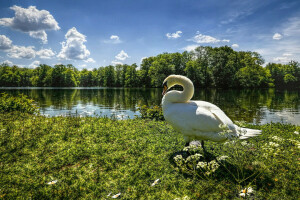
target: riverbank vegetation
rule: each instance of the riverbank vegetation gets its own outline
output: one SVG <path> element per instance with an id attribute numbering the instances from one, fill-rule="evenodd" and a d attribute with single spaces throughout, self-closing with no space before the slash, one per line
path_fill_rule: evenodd
<path id="1" fill-rule="evenodd" d="M 142 63 L 139 67 L 135 64 L 129 65 L 125 64 L 121 65 L 101 67 L 90 70 L 84 69 L 80 71 L 72 65 L 56 65 L 52 67 L 43 63 L 35 69 L 23 68 L 16 66 L 11 67 L 5 64 L 0 65 L 0 86 L 14 86 L 65 87 L 74 87 L 78 86 L 89 87 L 93 86 L 116 87 L 160 87 L 164 79 L 171 74 L 180 74 L 189 77 L 193 82 L 196 87 L 247 88 L 272 87 L 279 87 L 298 88 L 300 84 L 300 66 L 298 62 L 292 61 L 286 64 L 269 63 L 263 68 L 264 60 L 257 52 L 234 51 L 232 48 L 227 46 L 219 47 L 200 46 L 193 51 L 180 53 L 165 53 L 143 59 Z"/>
<path id="2" fill-rule="evenodd" d="M 182 135 L 171 128 L 166 122 L 160 121 L 138 119 L 126 120 L 116 120 L 107 118 L 85 117 L 47 117 L 21 113 L 0 113 L 0 168 L 1 172 L 0 187 L 0 199 L 30 198 L 35 199 L 110 199 L 113 195 L 121 193 L 118 199 L 226 199 L 241 198 L 240 195 L 257 199 L 299 199 L 298 191 L 300 179 L 298 171 L 299 163 L 299 134 L 300 128 L 292 125 L 272 124 L 254 127 L 263 129 L 263 135 L 246 141 L 229 142 L 220 144 L 208 142 L 206 146 L 209 153 L 215 156 L 208 161 L 203 160 L 201 149 L 184 149 L 184 141 Z"/>
<path id="3" fill-rule="evenodd" d="M 241 125 L 262 130 L 262 135 L 244 141 L 234 140 L 223 143 L 205 142 L 208 154 L 204 155 L 201 149 L 193 146 L 184 149 L 185 143 L 181 134 L 177 132 L 167 123 L 160 120 L 160 108 L 154 107 L 149 110 L 144 107 L 145 117 L 125 120 L 118 120 L 105 117 L 81 117 L 77 116 L 61 117 L 47 117 L 34 114 L 30 114 L 30 109 L 21 112 L 16 109 L 11 112 L 0 110 L 0 199 L 9 199 L 28 198 L 35 199 L 110 199 L 114 197 L 118 199 L 242 199 L 299 199 L 299 188 L 300 176 L 298 172 L 300 144 L 299 136 L 300 126 L 280 124 L 253 125 L 241 124 Z"/>

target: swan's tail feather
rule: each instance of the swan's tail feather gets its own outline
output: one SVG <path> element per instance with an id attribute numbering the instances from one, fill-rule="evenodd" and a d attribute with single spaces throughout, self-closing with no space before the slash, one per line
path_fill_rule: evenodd
<path id="1" fill-rule="evenodd" d="M 248 138 L 257 136 L 261 134 L 263 132 L 260 130 L 251 129 L 245 128 L 241 128 L 241 137 L 240 135 L 239 139 L 246 139 Z"/>

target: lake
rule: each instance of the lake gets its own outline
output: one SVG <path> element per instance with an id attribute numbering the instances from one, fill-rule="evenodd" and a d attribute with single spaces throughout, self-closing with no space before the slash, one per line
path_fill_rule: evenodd
<path id="1" fill-rule="evenodd" d="M 149 89 L 133 88 L 101 88 L 97 87 L 85 88 L 23 88 L 0 88 L 0 93 L 4 92 L 15 95 L 23 93 L 36 101 L 39 105 L 41 114 L 48 116 L 66 115 L 75 114 L 83 116 L 102 116 L 115 117 L 119 119 L 133 118 L 137 115 L 139 115 L 138 108 L 139 105 L 160 105 L 162 96 L 162 89 L 156 88 Z M 234 121 L 244 121 L 248 123 L 261 124 L 272 122 L 290 123 L 300 125 L 300 90 L 277 90 L 272 88 L 270 89 L 249 89 L 245 90 L 229 89 L 196 89 L 193 99 L 208 101 L 217 105 Z"/>

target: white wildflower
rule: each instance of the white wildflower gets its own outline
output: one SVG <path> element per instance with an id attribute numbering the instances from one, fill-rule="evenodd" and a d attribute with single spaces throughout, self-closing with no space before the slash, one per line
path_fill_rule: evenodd
<path id="1" fill-rule="evenodd" d="M 119 194 L 115 194 L 114 196 L 111 197 L 114 198 L 118 198 L 121 194 L 122 193 L 117 193 Z"/>
<path id="2" fill-rule="evenodd" d="M 186 196 L 182 198 L 176 198 L 173 200 L 189 200 L 191 199 L 187 196 Z"/>
<path id="3" fill-rule="evenodd" d="M 182 155 L 178 155 L 174 157 L 174 160 L 176 164 L 180 166 L 181 165 L 185 162 L 184 157 L 183 159 Z"/>
<path id="4" fill-rule="evenodd" d="M 252 187 L 247 187 L 249 188 L 244 188 L 246 189 L 241 190 L 239 196 L 244 197 L 252 195 L 254 191 Z"/>
<path id="5" fill-rule="evenodd" d="M 277 136 L 274 136 L 270 138 L 272 139 L 279 142 L 283 141 L 283 138 Z"/>
<path id="6" fill-rule="evenodd" d="M 161 179 L 156 179 L 151 185 L 152 187 L 156 185 L 157 185 L 160 180 Z"/>
<path id="7" fill-rule="evenodd" d="M 269 142 L 269 146 L 274 147 L 279 147 L 279 144 L 273 142 Z"/>
<path id="8" fill-rule="evenodd" d="M 207 164 L 206 162 L 198 162 L 197 166 L 195 167 L 199 169 L 200 168 L 206 168 Z"/>
<path id="9" fill-rule="evenodd" d="M 244 146 L 248 146 L 248 145 L 247 141 L 244 141 L 240 143 L 242 144 L 240 145 Z"/>
<path id="10" fill-rule="evenodd" d="M 49 185 L 53 185 L 57 183 L 58 181 L 59 180 L 54 180 L 47 183 Z"/>
<path id="11" fill-rule="evenodd" d="M 208 175 L 209 175 L 214 172 L 218 169 L 220 165 L 214 160 L 208 163 L 206 162 L 198 162 L 197 166 L 196 167 L 197 169 L 201 168 L 206 171 L 205 174 Z"/>
<path id="12" fill-rule="evenodd" d="M 218 161 L 222 161 L 226 159 L 227 158 L 229 157 L 227 156 L 219 156 L 221 157 L 217 158 Z"/>
<path id="13" fill-rule="evenodd" d="M 293 133 L 298 135 L 299 133 L 300 132 L 296 131 Z"/>

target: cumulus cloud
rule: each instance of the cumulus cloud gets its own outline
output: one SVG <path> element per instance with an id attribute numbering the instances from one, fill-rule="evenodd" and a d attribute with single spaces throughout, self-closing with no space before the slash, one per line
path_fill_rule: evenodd
<path id="1" fill-rule="evenodd" d="M 47 37 L 47 35 L 45 31 L 40 31 L 32 32 L 33 31 L 29 32 L 29 35 L 34 38 L 41 39 L 44 44 L 46 44 L 48 42 Z"/>
<path id="2" fill-rule="evenodd" d="M 89 58 L 83 62 L 91 63 L 95 63 L 96 61 L 92 58 Z"/>
<path id="3" fill-rule="evenodd" d="M 237 44 L 232 44 L 231 46 L 234 48 L 239 48 L 239 45 Z"/>
<path id="4" fill-rule="evenodd" d="M 144 59 L 148 58 L 146 57 L 142 57 L 140 61 L 140 63 L 142 63 Z"/>
<path id="5" fill-rule="evenodd" d="M 32 62 L 29 66 L 29 67 L 34 68 L 38 67 L 40 65 L 40 61 L 35 60 L 35 61 Z"/>
<path id="6" fill-rule="evenodd" d="M 292 56 L 294 54 L 288 53 L 284 53 L 283 56 Z"/>
<path id="7" fill-rule="evenodd" d="M 12 66 L 13 64 L 11 61 L 7 60 L 3 61 L 2 63 L 7 65 Z"/>
<path id="8" fill-rule="evenodd" d="M 15 11 L 15 16 L 11 18 L 1 18 L 0 21 L 0 25 L 9 27 L 16 30 L 27 33 L 32 37 L 42 39 L 43 43 L 47 43 L 47 35 L 45 31 L 46 30 L 59 30 L 60 28 L 57 22 L 51 14 L 46 10 L 39 10 L 34 6 L 29 6 L 28 8 L 24 8 L 15 5 L 9 8 Z"/>
<path id="9" fill-rule="evenodd" d="M 182 31 L 177 31 L 174 33 L 167 33 L 166 36 L 168 39 L 175 39 L 181 37 L 180 33 L 181 35 L 182 33 Z"/>
<path id="10" fill-rule="evenodd" d="M 30 59 L 35 58 L 36 54 L 36 53 L 33 46 L 27 46 L 29 47 L 21 46 L 13 46 L 9 51 L 7 55 L 11 58 L 22 59 L 20 58 Z"/>
<path id="11" fill-rule="evenodd" d="M 115 60 L 110 63 L 113 65 L 122 65 L 123 63 L 119 61 L 118 61 Z"/>
<path id="12" fill-rule="evenodd" d="M 221 40 L 208 35 L 204 35 L 199 33 L 198 31 L 197 34 L 191 39 L 188 40 L 191 41 L 195 42 L 199 44 L 206 43 L 213 43 L 226 42 L 230 42 L 230 40 L 226 39 Z"/>
<path id="13" fill-rule="evenodd" d="M 68 31 L 65 36 L 66 41 L 62 42 L 62 48 L 60 52 L 57 57 L 61 59 L 72 60 L 87 60 L 89 55 L 90 55 L 90 52 L 86 47 L 84 43 L 86 42 L 86 36 L 78 32 L 76 28 L 74 27 L 69 30 Z"/>
<path id="14" fill-rule="evenodd" d="M 182 49 L 182 50 L 187 51 L 192 51 L 196 49 L 199 45 L 189 45 L 183 48 Z"/>
<path id="15" fill-rule="evenodd" d="M 128 54 L 122 50 L 119 54 L 114 57 L 118 60 L 122 60 L 123 61 L 127 59 L 128 58 L 129 58 Z"/>
<path id="16" fill-rule="evenodd" d="M 36 56 L 37 54 L 40 58 L 44 59 L 48 59 L 52 58 L 55 54 L 52 50 L 51 48 L 49 49 L 42 49 L 36 52 Z"/>
<path id="17" fill-rule="evenodd" d="M 282 39 L 282 35 L 278 33 L 275 33 L 273 36 L 274 41 L 275 40 L 279 40 Z"/>
<path id="18" fill-rule="evenodd" d="M 0 50 L 8 50 L 12 48 L 12 42 L 9 38 L 4 35 L 0 35 Z"/>
<path id="19" fill-rule="evenodd" d="M 123 42 L 120 38 L 120 37 L 116 35 L 112 35 L 111 34 L 110 39 L 102 41 L 105 43 L 114 44 L 118 44 Z"/>
<path id="20" fill-rule="evenodd" d="M 272 60 L 276 62 L 284 63 L 284 64 L 289 62 L 293 59 L 290 57 L 294 55 L 290 53 L 283 53 L 285 54 L 281 54 L 283 55 L 281 56 L 276 57 Z"/>

